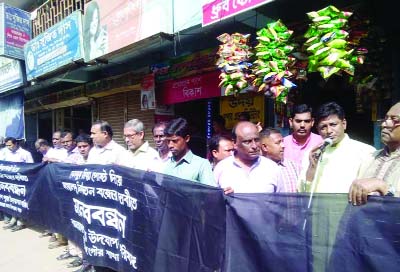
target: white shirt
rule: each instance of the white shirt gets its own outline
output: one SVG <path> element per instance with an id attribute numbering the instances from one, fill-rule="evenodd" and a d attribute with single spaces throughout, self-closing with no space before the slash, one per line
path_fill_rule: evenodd
<path id="1" fill-rule="evenodd" d="M 161 160 L 158 153 L 154 148 L 150 147 L 148 142 L 146 141 L 134 152 L 130 152 L 131 156 L 130 160 L 129 158 L 128 166 L 136 169 L 145 170 L 151 170 L 160 172 L 163 170 Z"/>
<path id="2" fill-rule="evenodd" d="M 280 170 L 276 163 L 269 159 L 261 156 L 258 159 L 252 166 L 249 172 L 243 169 L 235 160 L 234 154 L 233 155 L 224 159 L 217 164 L 214 169 L 214 176 L 220 188 L 224 188 L 231 187 L 235 193 L 268 193 L 275 192 L 279 181 Z"/>
<path id="3" fill-rule="evenodd" d="M 87 161 L 87 164 L 100 164 L 104 165 L 111 164 L 116 164 L 125 166 L 129 167 L 127 159 L 130 155 L 126 149 L 117 143 L 112 139 L 106 146 L 102 147 L 95 146 L 90 150 Z"/>
<path id="4" fill-rule="evenodd" d="M 357 178 L 362 161 L 366 158 L 369 158 L 375 150 L 375 148 L 366 144 L 352 139 L 346 134 L 344 138 L 335 146 L 327 146 L 323 154 L 318 169 L 318 173 L 315 173 L 316 177 L 315 179 L 317 183 L 314 192 L 319 193 L 348 193 L 352 182 Z M 310 192 L 312 183 L 311 181 L 306 181 L 306 173 L 309 166 L 309 150 L 305 155 L 302 161 L 303 164 L 301 173 L 299 177 L 298 188 L 300 192 Z"/>
<path id="5" fill-rule="evenodd" d="M 32 156 L 30 152 L 20 147 L 18 147 L 18 149 L 14 151 L 10 151 L 8 148 L 4 148 L 3 151 L 4 159 L 5 161 L 14 162 L 19 162 L 32 163 L 34 162 Z"/>
<path id="6" fill-rule="evenodd" d="M 64 161 L 68 156 L 68 151 L 63 147 L 58 147 L 56 148 L 50 148 L 44 156 L 45 157 L 52 159 L 55 159 L 59 161 Z"/>

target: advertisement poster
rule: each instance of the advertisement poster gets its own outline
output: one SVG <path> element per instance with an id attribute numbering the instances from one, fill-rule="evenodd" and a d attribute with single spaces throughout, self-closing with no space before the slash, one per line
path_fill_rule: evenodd
<path id="1" fill-rule="evenodd" d="M 21 61 L 14 59 L 4 57 L 0 57 L 0 93 L 2 93 L 8 90 L 14 89 L 23 85 L 24 83 L 24 79 L 23 77 Z"/>
<path id="2" fill-rule="evenodd" d="M 22 60 L 24 59 L 24 53 L 23 48 L 26 43 L 31 39 L 31 32 L 30 13 L 17 8 L 12 7 L 7 5 L 3 3 L 0 3 L 0 55 L 1 55 Z"/>
<path id="3" fill-rule="evenodd" d="M 141 110 L 144 110 L 155 109 L 156 105 L 155 94 L 155 85 L 154 74 L 149 74 L 144 77 L 141 86 Z"/>
<path id="4" fill-rule="evenodd" d="M 238 122 L 240 113 L 245 112 L 250 115 L 250 121 L 254 123 L 262 122 L 260 123 L 264 125 L 265 115 L 264 117 L 265 107 L 264 96 L 262 95 L 241 94 L 239 97 L 229 96 L 221 97 L 220 102 L 220 114 L 226 121 L 226 128 L 231 129 Z"/>
<path id="5" fill-rule="evenodd" d="M 75 11 L 63 20 L 39 35 L 32 40 L 28 42 L 24 48 L 27 79 L 31 80 L 71 63 L 82 58 L 82 40 L 81 11 Z"/>
<path id="6" fill-rule="evenodd" d="M 87 62 L 132 44 L 143 39 L 160 32 L 172 33 L 172 18 L 171 5 L 167 5 L 164 0 L 123 0 L 119 1 L 99 0 L 92 0 L 85 6 L 85 10 L 83 24 L 85 60 Z"/>

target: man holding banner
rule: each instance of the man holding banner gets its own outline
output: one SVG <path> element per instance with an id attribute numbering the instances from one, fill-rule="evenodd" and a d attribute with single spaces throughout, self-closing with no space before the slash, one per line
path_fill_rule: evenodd
<path id="1" fill-rule="evenodd" d="M 362 165 L 360 171 L 359 179 L 355 180 L 352 184 L 349 191 L 349 202 L 355 205 L 361 205 L 366 203 L 368 195 L 373 192 L 377 192 L 380 195 L 386 195 L 400 197 L 400 112 L 400 103 L 397 103 L 388 111 L 384 119 L 381 120 L 382 123 L 381 140 L 384 145 L 384 148 L 375 152 L 372 157 L 368 158 Z"/>
<path id="2" fill-rule="evenodd" d="M 192 153 L 188 145 L 191 137 L 189 130 L 188 122 L 183 118 L 178 118 L 171 121 L 164 130 L 169 149 L 172 154 L 172 156 L 165 165 L 164 174 L 166 174 L 212 186 L 216 186 L 213 175 L 210 163 L 206 160 Z"/>
<path id="3" fill-rule="evenodd" d="M 31 153 L 20 147 L 17 141 L 14 137 L 7 137 L 4 141 L 6 146 L 3 150 L 3 160 L 11 162 L 19 162 L 32 163 L 34 162 Z M 18 231 L 23 229 L 26 227 L 24 223 L 20 220 L 15 217 L 12 217 L 10 221 L 2 228 L 5 229 L 11 229 L 12 232 Z"/>
<path id="4" fill-rule="evenodd" d="M 229 194 L 234 192 L 239 193 L 275 193 L 279 182 L 279 169 L 276 163 L 271 160 L 260 155 L 260 139 L 258 129 L 256 125 L 248 121 L 240 121 L 233 130 L 234 150 L 234 154 L 219 162 L 214 169 L 214 176 L 219 186 L 224 189 L 224 194 Z"/>

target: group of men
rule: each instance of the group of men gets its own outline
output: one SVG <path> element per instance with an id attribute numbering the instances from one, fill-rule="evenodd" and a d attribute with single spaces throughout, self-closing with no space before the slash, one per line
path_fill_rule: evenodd
<path id="1" fill-rule="evenodd" d="M 350 138 L 346 133 L 347 122 L 343 108 L 334 101 L 322 105 L 317 111 L 315 121 L 311 108 L 304 104 L 296 106 L 289 121 L 293 133 L 285 137 L 275 128 L 263 128 L 249 121 L 239 121 L 230 133 L 224 126 L 223 120 L 219 119 L 213 137 L 208 141 L 209 160 L 197 156 L 188 148 L 191 136 L 189 123 L 183 118 L 174 119 L 167 123 L 163 122 L 158 123 L 152 128 L 155 149 L 145 139 L 145 126 L 139 119 L 133 119 L 125 123 L 123 133 L 127 149 L 113 140 L 113 130 L 107 121 L 96 121 L 91 125 L 90 135 L 80 135 L 75 138 L 71 131 L 57 131 L 53 133 L 52 146 L 44 139 L 38 139 L 35 144 L 36 150 L 43 155 L 43 162 L 59 162 L 77 164 L 115 164 L 147 171 L 154 171 L 211 186 L 221 187 L 225 194 L 240 193 L 272 193 L 283 192 L 288 193 L 305 192 L 328 193 L 348 193 L 350 202 L 355 205 L 365 204 L 369 194 L 390 195 L 399 196 L 400 154 L 400 102 L 393 106 L 382 121 L 382 140 L 385 149 L 376 151 L 373 147 Z M 96 270 L 82 258 L 82 251 L 59 234 L 51 236 L 50 249 L 69 244 L 66 252 L 57 258 L 61 260 L 73 258 L 68 267 L 80 267 L 79 272 Z M 5 146 L 0 152 L 0 160 L 33 163 L 32 156 L 18 145 L 16 139 L 10 137 L 5 139 Z M 15 231 L 25 228 L 23 222 L 15 218 L 9 220 L 5 227 Z M 315 122 L 319 135 L 311 132 Z M 41 235 L 48 236 L 49 232 Z"/>
<path id="2" fill-rule="evenodd" d="M 346 132 L 347 122 L 343 108 L 335 102 L 329 102 L 320 106 L 314 119 L 312 109 L 304 104 L 295 106 L 289 121 L 293 133 L 283 138 L 280 130 L 273 128 L 265 128 L 261 130 L 254 124 L 248 121 L 239 122 L 233 129 L 231 139 L 227 134 L 222 122 L 218 120 L 218 134 L 213 136 L 209 142 L 209 156 L 213 169 L 216 183 L 222 188 L 226 194 L 235 193 L 275 193 L 280 192 L 291 193 L 302 192 L 325 193 L 348 193 L 349 201 L 354 205 L 365 204 L 369 194 L 400 196 L 400 131 L 398 127 L 400 123 L 400 103 L 395 104 L 381 121 L 381 140 L 384 145 L 384 149 L 376 151 L 374 147 L 350 138 Z M 311 133 L 315 122 L 318 134 Z"/>

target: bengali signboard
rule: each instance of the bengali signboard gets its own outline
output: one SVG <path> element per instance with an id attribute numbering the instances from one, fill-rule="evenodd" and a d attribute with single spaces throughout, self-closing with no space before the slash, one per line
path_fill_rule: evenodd
<path id="1" fill-rule="evenodd" d="M 63 20 L 42 33 L 26 44 L 24 48 L 27 79 L 31 80 L 46 74 L 82 58 L 83 57 L 82 42 L 82 25 L 81 18 L 82 16 L 80 11 L 75 11 Z"/>
<path id="2" fill-rule="evenodd" d="M 202 25 L 205 26 L 222 20 L 238 14 L 248 10 L 252 9 L 269 2 L 274 0 L 206 0 L 202 7 L 202 12 L 203 16 L 202 21 Z"/>
<path id="3" fill-rule="evenodd" d="M 264 108 L 265 106 L 264 95 L 245 94 L 241 94 L 237 97 L 233 96 L 227 96 L 221 97 L 220 102 L 220 115 L 223 116 L 226 121 L 226 127 L 231 128 L 238 122 L 240 113 L 247 112 L 250 116 L 250 120 L 255 123 L 261 122 L 261 124 L 264 124 L 264 118 L 265 120 L 264 112 L 265 112 Z"/>
<path id="4" fill-rule="evenodd" d="M 166 105 L 184 102 L 194 100 L 207 98 L 216 97 L 220 96 L 221 89 L 218 87 L 219 81 L 219 71 L 215 71 L 209 73 L 187 77 L 176 80 L 169 80 L 162 83 L 159 88 L 157 94 L 157 104 L 161 104 Z"/>
<path id="5" fill-rule="evenodd" d="M 216 68 L 215 63 L 218 61 L 217 48 L 210 48 L 208 49 L 202 50 L 188 55 L 169 60 L 167 62 L 154 64 L 150 67 L 154 74 L 155 72 L 156 80 L 158 82 L 167 80 L 180 78 L 196 74 L 200 74 L 212 71 L 215 71 Z"/>
<path id="6" fill-rule="evenodd" d="M 0 93 L 2 93 L 8 90 L 14 89 L 23 85 L 24 83 L 23 71 L 22 62 L 18 60 L 4 57 L 0 57 Z"/>
<path id="7" fill-rule="evenodd" d="M 30 13 L 17 8 L 11 7 L 4 3 L 0 3 L 0 55 L 18 59 L 23 60 L 24 58 L 24 52 L 23 48 L 26 43 L 31 39 L 31 28 Z"/>
<path id="8" fill-rule="evenodd" d="M 102 0 L 92 0 L 85 7 L 84 24 L 83 22 L 84 32 L 84 40 L 85 60 L 86 62 L 100 57 L 109 53 L 125 47 L 150 36 L 161 32 L 172 33 L 172 16 L 171 5 L 166 4 L 164 0 L 139 0 L 135 1 L 127 0 L 116 1 Z"/>

